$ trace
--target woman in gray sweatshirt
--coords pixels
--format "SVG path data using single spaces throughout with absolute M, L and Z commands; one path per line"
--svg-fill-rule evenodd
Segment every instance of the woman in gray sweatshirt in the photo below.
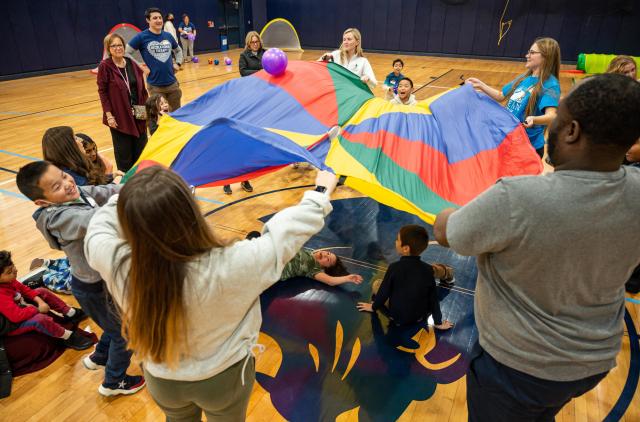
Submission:
M 142 361 L 149 391 L 169 419 L 192 418 L 199 421 L 203 410 L 208 419 L 244 420 L 255 375 L 253 354 L 261 324 L 259 294 L 278 281 L 286 263 L 298 252 L 306 241 L 323 228 L 325 216 L 333 209 L 328 198 L 336 186 L 336 176 L 327 172 L 318 172 L 316 191 L 306 192 L 299 204 L 277 213 L 265 224 L 263 235 L 258 239 L 241 241 L 225 246 L 218 241 L 208 227 L 187 185 L 176 173 L 161 167 L 150 167 L 129 179 L 118 197 L 112 198 L 92 219 L 85 240 L 85 251 L 89 264 L 100 272 L 120 309 L 123 324 L 130 346 Z

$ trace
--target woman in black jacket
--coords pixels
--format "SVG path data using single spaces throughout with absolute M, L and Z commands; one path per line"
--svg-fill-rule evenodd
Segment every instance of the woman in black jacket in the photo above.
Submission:
M 241 76 L 248 76 L 262 69 L 262 57 L 265 51 L 262 45 L 261 39 L 258 33 L 254 31 L 252 31 L 247 34 L 245 42 L 245 49 L 241 54 L 239 60 L 239 68 Z

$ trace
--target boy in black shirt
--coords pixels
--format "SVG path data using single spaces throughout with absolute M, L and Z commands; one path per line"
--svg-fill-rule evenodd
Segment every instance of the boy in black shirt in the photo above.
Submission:
M 450 272 L 450 268 L 437 264 L 431 265 L 422 261 L 419 255 L 428 247 L 429 237 L 425 228 L 417 225 L 408 225 L 401 228 L 396 239 L 396 250 L 402 256 L 400 260 L 390 265 L 383 280 L 378 286 L 375 281 L 373 287 L 374 299 L 372 303 L 361 302 L 356 305 L 359 311 L 373 312 L 380 309 L 397 325 L 411 324 L 426 320 L 431 313 L 433 315 L 435 328 L 443 330 L 450 329 L 454 325 L 445 319 L 443 322 L 437 296 L 435 278 L 445 278 L 445 273 Z

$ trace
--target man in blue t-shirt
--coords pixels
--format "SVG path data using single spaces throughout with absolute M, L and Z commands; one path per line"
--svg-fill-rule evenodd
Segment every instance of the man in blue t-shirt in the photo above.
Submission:
M 161 94 L 167 99 L 171 112 L 181 107 L 181 97 L 182 93 L 174 72 L 181 67 L 183 59 L 181 48 L 171 34 L 163 30 L 163 15 L 159 8 L 150 8 L 145 11 L 145 15 L 149 28 L 136 35 L 126 46 L 126 53 L 130 56 L 138 49 L 151 73 L 147 77 L 148 90 L 150 95 Z M 172 51 L 175 55 L 176 61 L 175 69 L 172 58 Z
M 537 83 L 539 78 L 536 76 L 530 75 L 519 82 L 513 93 L 509 98 L 506 107 L 519 120 L 524 123 L 528 116 L 525 113 L 531 93 Z M 557 108 L 559 103 L 560 95 L 560 86 L 558 81 L 552 74 L 542 83 L 542 89 L 537 99 L 534 112 L 530 117 L 540 116 L 544 115 L 547 107 Z M 534 122 L 532 126 L 525 124 L 527 134 L 534 149 L 539 150 L 543 150 L 545 142 L 544 137 L 544 126 L 536 124 Z M 505 97 L 512 90 L 515 80 L 502 87 L 502 93 Z

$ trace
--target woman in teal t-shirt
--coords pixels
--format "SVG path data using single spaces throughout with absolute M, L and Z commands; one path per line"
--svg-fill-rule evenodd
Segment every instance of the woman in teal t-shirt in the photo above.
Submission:
M 477 91 L 485 93 L 500 103 L 508 98 L 506 106 L 524 125 L 532 145 L 542 159 L 544 152 L 544 127 L 551 123 L 555 116 L 560 97 L 559 73 L 560 65 L 560 48 L 557 42 L 551 38 L 539 38 L 532 45 L 530 49 L 526 54 L 526 66 L 527 71 L 503 87 L 501 91 L 493 88 L 476 78 L 469 78 L 466 82 L 470 83 Z

